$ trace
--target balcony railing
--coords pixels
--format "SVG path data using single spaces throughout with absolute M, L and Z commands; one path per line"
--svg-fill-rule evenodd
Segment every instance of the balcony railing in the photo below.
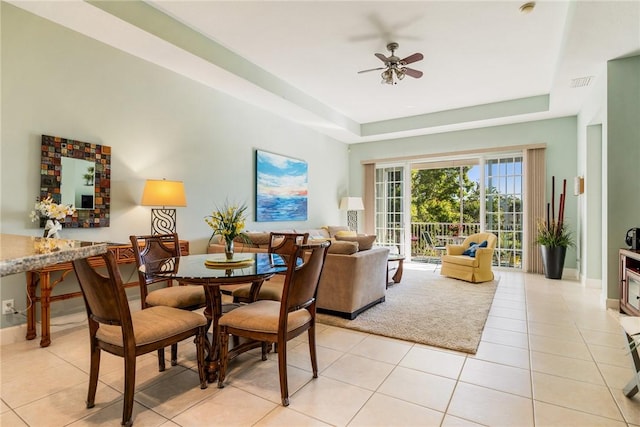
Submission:
M 411 223 L 411 256 L 414 261 L 433 262 L 438 263 L 442 251 L 434 248 L 437 246 L 443 247 L 448 243 L 456 243 L 461 238 L 480 231 L 480 223 Z M 430 236 L 431 243 L 428 237 Z

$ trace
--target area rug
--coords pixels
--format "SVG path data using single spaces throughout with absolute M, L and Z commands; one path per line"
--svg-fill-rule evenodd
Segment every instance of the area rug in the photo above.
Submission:
M 441 276 L 436 272 L 414 269 L 405 267 L 402 282 L 388 287 L 385 301 L 362 313 L 354 321 L 318 312 L 317 319 L 319 323 L 351 329 L 443 348 L 474 354 L 476 353 L 497 286 L 498 280 L 478 284 L 474 284 Z

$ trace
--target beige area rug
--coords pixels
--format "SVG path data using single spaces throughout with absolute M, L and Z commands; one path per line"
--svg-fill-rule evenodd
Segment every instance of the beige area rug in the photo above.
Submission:
M 362 313 L 353 321 L 325 314 L 318 313 L 317 320 L 321 323 L 429 345 L 474 354 L 476 353 L 497 286 L 498 278 L 491 282 L 475 284 L 440 276 L 439 271 L 435 272 L 418 267 L 405 266 L 402 282 L 390 286 L 387 290 L 386 301 L 377 305 Z

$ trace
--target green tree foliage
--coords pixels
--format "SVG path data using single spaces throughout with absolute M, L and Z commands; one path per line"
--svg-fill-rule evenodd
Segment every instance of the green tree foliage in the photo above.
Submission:
M 478 222 L 480 207 L 479 197 L 480 193 L 478 184 L 469 180 L 468 175 L 469 167 L 462 167 L 462 174 L 459 168 L 426 169 L 418 170 L 412 170 L 411 176 L 412 182 L 412 222 L 422 222 L 431 223 L 446 222 L 455 223 L 460 222 L 460 202 L 463 201 L 463 222 Z M 460 179 L 462 176 L 462 195 L 461 192 Z

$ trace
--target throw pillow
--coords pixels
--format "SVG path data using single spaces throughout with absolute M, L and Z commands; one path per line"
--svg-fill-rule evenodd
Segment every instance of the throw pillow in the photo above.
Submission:
M 357 232 L 348 230 L 339 230 L 341 231 L 337 231 L 334 236 L 337 239 L 343 237 L 357 237 Z
M 479 248 L 483 248 L 487 247 L 488 243 L 485 239 L 483 242 L 479 243 L 472 243 L 469 248 L 464 251 L 463 254 L 471 257 L 475 257 L 477 249 Z
M 328 247 L 327 253 L 337 254 L 350 255 L 358 252 L 358 242 L 339 241 L 335 241 Z
M 338 231 L 350 231 L 349 227 L 347 226 L 325 226 L 327 227 L 322 227 L 325 228 L 327 230 L 330 236 L 330 237 L 334 237 Z
M 349 236 L 345 236 L 337 235 L 335 240 L 342 241 L 354 241 L 358 243 L 359 247 L 359 251 L 362 251 L 371 249 L 376 238 L 376 235 L 365 235 Z

